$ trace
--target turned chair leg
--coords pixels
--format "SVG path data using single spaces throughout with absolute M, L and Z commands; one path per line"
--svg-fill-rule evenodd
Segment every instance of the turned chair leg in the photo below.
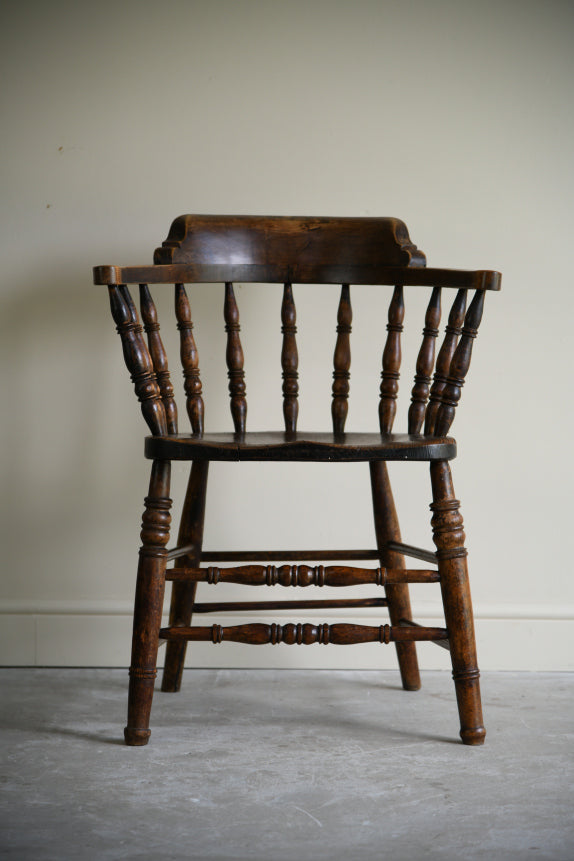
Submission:
M 149 722 L 156 675 L 157 656 L 163 604 L 167 558 L 166 547 L 169 537 L 171 499 L 169 498 L 171 465 L 169 461 L 153 461 L 148 495 L 145 500 L 145 509 L 142 520 L 142 546 L 140 550 L 135 599 L 127 726 L 124 731 L 126 745 L 146 745 L 150 735 Z
M 394 568 L 404 568 L 405 564 L 403 555 L 387 550 L 387 541 L 401 541 L 400 530 L 386 463 L 382 461 L 370 461 L 370 469 L 375 530 L 381 567 Z M 418 690 L 421 686 L 415 642 L 396 643 L 396 648 L 402 683 L 405 690 Z M 409 592 L 407 584 L 385 586 L 391 624 L 397 626 L 402 619 L 412 619 Z
M 464 546 L 463 518 L 459 510 L 459 502 L 455 498 L 450 466 L 447 461 L 433 461 L 430 468 L 433 499 L 431 507 L 433 512 L 432 523 L 434 541 L 437 547 L 437 555 L 446 624 L 449 636 L 452 666 L 461 726 L 460 734 L 464 744 L 479 745 L 484 742 L 486 732 L 483 723 L 472 608 L 467 567 L 467 552 Z
M 197 461 L 192 463 L 185 500 L 182 512 L 178 537 L 178 547 L 193 545 L 193 550 L 179 560 L 178 564 L 183 567 L 196 567 L 200 565 L 203 539 L 206 495 L 209 461 Z M 169 627 L 190 626 L 196 591 L 196 583 L 182 582 L 174 582 L 172 588 Z M 163 692 L 176 692 L 180 690 L 185 659 L 187 642 L 168 641 L 166 649 L 165 661 L 161 688 Z

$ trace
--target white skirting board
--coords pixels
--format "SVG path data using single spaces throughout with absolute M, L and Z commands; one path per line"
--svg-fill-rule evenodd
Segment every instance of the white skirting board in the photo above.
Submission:
M 118 602 L 59 603 L 55 602 L 4 602 L 0 607 L 0 666 L 124 667 L 129 664 L 131 636 L 131 606 Z M 574 607 L 550 605 L 493 605 L 475 606 L 475 619 L 480 669 L 487 670 L 528 671 L 574 671 Z M 254 646 L 232 643 L 198 643 L 189 644 L 187 666 L 202 668 L 390 669 L 397 667 L 393 645 L 313 646 Z M 387 623 L 386 615 L 368 609 L 351 617 L 347 611 L 328 611 L 324 619 L 309 611 L 296 611 L 297 622 L 361 622 L 370 626 Z M 424 669 L 448 669 L 451 663 L 448 652 L 430 643 L 419 643 L 418 648 L 420 666 Z M 228 625 L 243 624 L 254 621 L 253 615 L 233 614 L 195 617 L 194 624 L 207 625 L 214 623 Z M 426 625 L 444 625 L 438 606 L 417 606 L 416 621 Z M 293 620 L 293 613 L 275 612 L 258 616 L 261 621 L 285 623 Z M 162 666 L 164 651 L 160 649 L 157 665 Z

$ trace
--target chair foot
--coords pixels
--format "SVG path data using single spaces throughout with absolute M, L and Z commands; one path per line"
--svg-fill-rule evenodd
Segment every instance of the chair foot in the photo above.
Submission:
M 151 730 L 147 729 L 139 729 L 126 726 L 124 730 L 124 736 L 126 745 L 131 746 L 145 746 L 148 742 L 149 738 L 151 734 Z
M 484 744 L 486 733 L 486 729 L 482 726 L 472 730 L 461 730 L 460 734 L 463 744 L 477 746 Z
M 403 689 L 406 691 L 416 691 L 421 689 L 421 682 L 415 643 L 397 643 L 396 648 Z
M 167 642 L 164 668 L 162 677 L 161 692 L 174 693 L 179 692 L 181 688 L 183 667 L 185 659 L 186 643 L 181 644 L 173 642 Z
M 483 721 L 479 677 L 479 670 L 470 670 L 466 671 L 453 672 L 461 728 L 460 736 L 464 744 L 471 745 L 480 745 L 484 743 L 486 732 Z
M 149 726 L 156 674 L 155 669 L 135 669 L 131 667 L 130 672 L 129 695 L 128 705 L 127 724 L 124 730 L 126 744 L 136 746 L 146 745 L 151 732 Z

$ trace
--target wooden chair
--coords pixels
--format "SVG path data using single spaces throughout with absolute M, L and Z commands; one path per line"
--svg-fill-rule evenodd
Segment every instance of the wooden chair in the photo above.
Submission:
M 481 320 L 486 291 L 500 289 L 500 274 L 492 271 L 466 271 L 426 268 L 425 255 L 411 243 L 405 223 L 393 218 L 317 218 L 184 215 L 173 221 L 167 240 L 155 251 L 154 265 L 138 267 L 99 266 L 94 269 L 94 283 L 108 286 L 113 316 L 142 412 L 152 435 L 145 438 L 145 456 L 152 461 L 150 485 L 143 516 L 136 591 L 126 744 L 147 744 L 159 641 L 167 641 L 162 691 L 179 690 L 187 641 L 307 644 L 395 643 L 404 689 L 420 688 L 415 641 L 434 641 L 450 650 L 463 742 L 474 746 L 485 741 L 462 516 L 454 492 L 449 461 L 456 456 L 456 441 L 448 435 L 470 363 L 473 343 Z M 253 551 L 204 552 L 202 545 L 208 466 L 211 461 L 364 461 L 369 463 L 377 550 Z M 246 431 L 247 400 L 239 314 L 233 282 L 283 283 L 281 356 L 284 429 L 264 433 Z M 298 431 L 298 360 L 293 284 L 342 284 L 338 310 L 332 393 L 332 433 Z M 350 338 L 352 315 L 349 285 L 392 285 L 378 405 L 380 433 L 344 433 L 350 387 Z M 224 284 L 224 317 L 227 340 L 226 354 L 233 433 L 205 433 L 201 378 L 189 300 L 184 285 L 197 282 Z M 386 465 L 386 461 L 428 461 L 431 467 L 433 552 L 402 543 Z M 292 586 L 350 586 L 365 583 L 384 588 L 385 598 L 222 604 L 196 604 L 195 595 L 197 583 Z M 288 606 L 293 609 L 370 606 L 388 607 L 391 625 L 254 623 L 231 626 L 191 626 L 192 614 L 242 609 L 261 613 Z M 400 375 L 405 287 L 431 288 L 408 414 L 407 433 L 392 433 Z M 156 310 L 148 284 L 175 284 L 175 314 L 179 331 L 187 411 L 192 433 L 178 433 L 178 415 Z M 424 627 L 413 623 L 407 584 L 440 582 L 446 627 Z M 170 531 L 170 468 L 172 460 L 190 461 L 191 470 L 175 549 L 167 550 Z M 443 288 L 454 292 L 444 336 L 435 362 Z M 165 580 L 173 582 L 169 626 L 161 629 Z M 126 285 L 139 283 L 142 323 Z M 292 563 L 343 562 L 374 561 L 374 567 Z M 406 569 L 405 555 L 435 567 Z M 230 561 L 249 564 L 215 567 Z

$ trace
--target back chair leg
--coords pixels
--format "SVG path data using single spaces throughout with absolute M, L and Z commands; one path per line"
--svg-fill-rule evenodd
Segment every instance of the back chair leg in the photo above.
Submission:
M 402 554 L 390 551 L 386 546 L 389 541 L 401 541 L 400 530 L 386 463 L 382 461 L 370 461 L 370 468 L 375 530 L 381 567 L 405 568 L 405 563 Z M 421 686 L 415 642 L 395 643 L 403 687 L 407 690 L 418 690 Z M 407 584 L 385 586 L 391 624 L 397 626 L 402 619 L 412 619 L 409 592 Z
M 179 560 L 179 565 L 183 567 L 199 567 L 201 558 L 209 461 L 194 461 L 192 465 L 182 512 L 178 537 L 178 547 L 192 545 L 193 549 Z M 172 588 L 169 627 L 189 626 L 191 622 L 197 583 L 181 581 L 173 583 Z M 185 659 L 187 642 L 168 641 L 167 645 L 162 682 L 162 692 L 176 692 L 180 690 Z
M 431 507 L 433 512 L 432 523 L 434 541 L 437 547 L 437 555 L 446 624 L 448 630 L 454 679 L 461 726 L 460 734 L 464 744 L 479 745 L 484 742 L 486 732 L 483 723 L 472 608 L 467 567 L 467 552 L 464 546 L 463 518 L 459 510 L 459 501 L 455 499 L 451 471 L 448 461 L 433 461 L 430 468 L 433 499 Z
M 170 461 L 153 461 L 148 496 L 145 500 L 145 508 L 142 520 L 142 546 L 140 550 L 135 599 L 127 726 L 124 731 L 126 744 L 139 746 L 147 744 L 150 734 L 149 723 L 154 687 L 165 584 L 167 553 L 166 547 L 169 537 L 171 499 L 169 498 L 171 466 Z

